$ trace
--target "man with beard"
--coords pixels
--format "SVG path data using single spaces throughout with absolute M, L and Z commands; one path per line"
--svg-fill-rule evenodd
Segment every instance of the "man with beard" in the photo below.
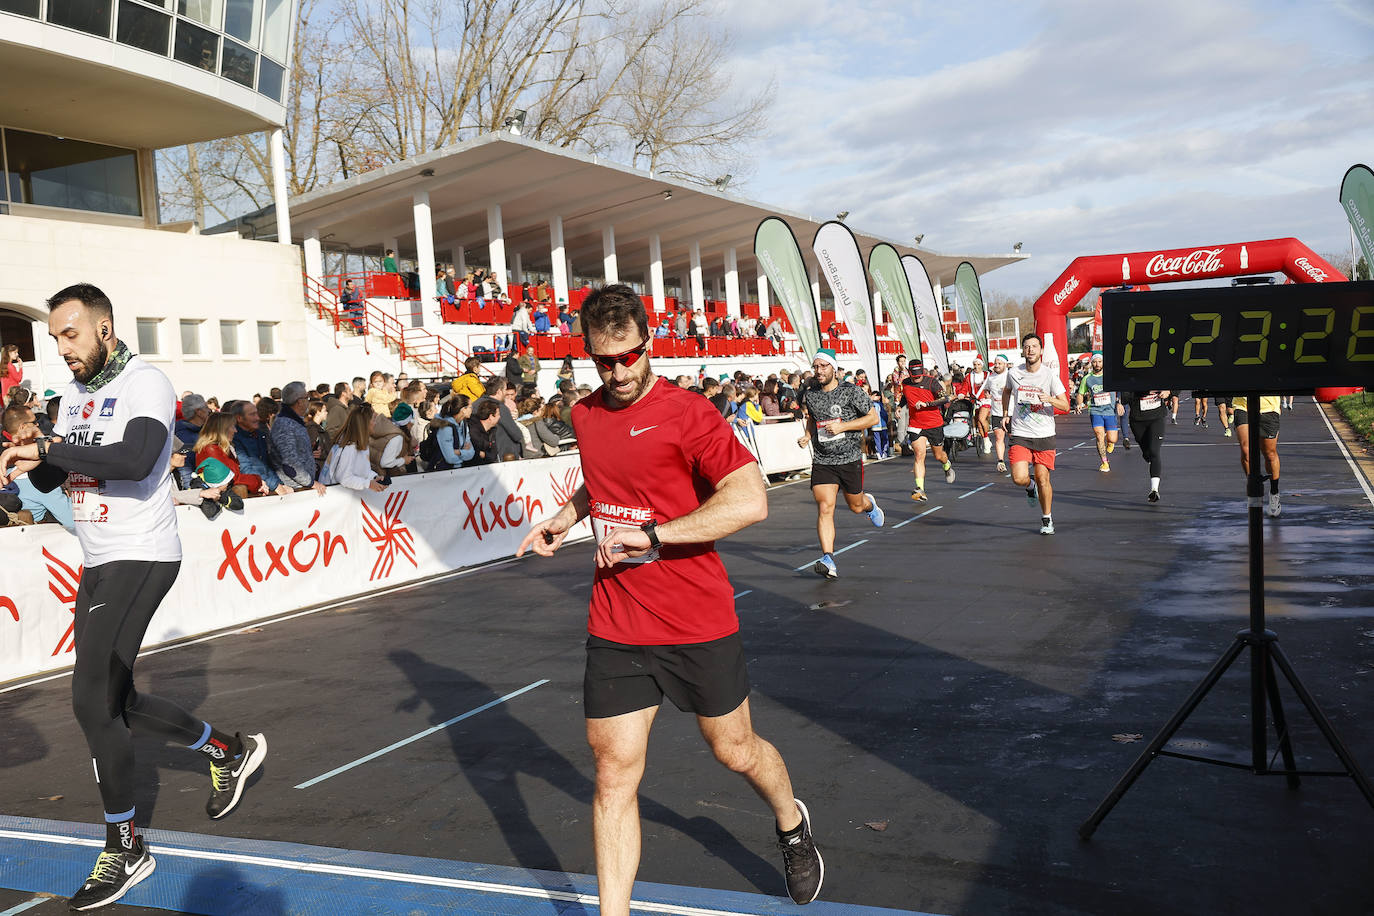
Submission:
M 1008 454 L 1013 480 L 1026 489 L 1027 497 L 1033 504 L 1038 500 L 1041 513 L 1040 535 L 1053 535 L 1051 474 L 1055 463 L 1055 409 L 1066 411 L 1070 409 L 1065 387 L 1057 371 L 1043 362 L 1043 343 L 1038 334 L 1031 332 L 1022 337 L 1024 365 L 1008 370 L 1008 379 L 1003 392 L 1004 427 L 1009 429 L 1011 446 Z M 1034 480 L 1030 474 L 1034 466 Z
M 52 440 L 44 439 L 0 452 L 0 482 L 25 471 L 36 488 L 48 492 L 66 484 L 84 564 L 74 610 L 75 662 L 72 678 L 73 710 L 87 741 L 104 809 L 108 837 L 89 878 L 69 901 L 73 910 L 84 911 L 111 904 L 153 871 L 155 864 L 135 826 L 133 731 L 176 742 L 208 759 L 213 785 L 206 811 L 213 819 L 226 815 L 237 805 L 249 776 L 260 767 L 268 751 L 264 736 L 223 733 L 168 700 L 137 691 L 131 673 L 145 630 L 180 570 L 181 548 L 173 506 L 170 455 L 176 396 L 165 374 L 134 355 L 115 337 L 111 302 L 97 287 L 78 283 L 49 298 L 50 333 L 74 377 L 62 396 L 63 409 Z
M 813 842 L 806 807 L 793 796 L 788 770 L 777 750 L 752 729 L 748 679 L 731 584 L 713 542 L 767 517 L 767 499 L 757 464 L 709 402 L 654 375 L 648 358 L 649 332 L 643 302 L 629 286 L 614 285 L 593 291 L 582 307 L 587 350 L 604 385 L 573 408 L 584 482 L 556 516 L 534 525 L 519 548 L 552 557 L 574 525 L 590 515 L 598 547 L 589 614 L 584 696 L 587 735 L 596 763 L 593 829 L 601 912 L 610 916 L 627 916 L 641 848 L 637 798 L 652 723 L 665 693 L 680 710 L 694 712 L 701 732 L 719 762 L 742 775 L 773 811 L 790 897 L 800 904 L 816 899 L 824 869 Z
M 868 394 L 854 384 L 841 383 L 837 375 L 837 357 L 833 350 L 819 349 L 812 361 L 816 383 L 805 392 L 802 403 L 807 416 L 806 430 L 798 441 L 800 448 L 812 442 L 814 429 L 813 460 L 810 481 L 818 512 L 817 528 L 822 556 L 812 567 L 817 574 L 830 579 L 839 577 L 833 556 L 835 533 L 834 513 L 839 492 L 843 488 L 846 504 L 852 513 L 865 515 L 875 527 L 883 527 L 884 515 L 873 496 L 864 492 L 861 444 L 865 430 L 879 423 L 879 413 Z

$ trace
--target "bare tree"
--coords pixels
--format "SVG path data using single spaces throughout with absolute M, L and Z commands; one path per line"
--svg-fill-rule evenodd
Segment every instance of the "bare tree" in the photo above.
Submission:
M 297 193 L 499 129 L 519 111 L 526 111 L 524 135 L 558 146 L 623 157 L 624 161 L 703 172 L 738 155 L 744 141 L 760 133 L 769 90 L 741 101 L 730 97 L 730 82 L 720 75 L 729 48 L 728 37 L 711 25 L 705 0 L 664 0 L 646 5 L 620 0 L 368 0 L 326 8 L 320 0 L 302 0 L 296 34 L 286 129 L 290 192 Z M 199 203 L 227 219 L 229 212 L 265 206 L 271 199 L 270 161 L 260 134 L 202 144 L 196 154 L 164 152 L 165 206 L 189 211 Z

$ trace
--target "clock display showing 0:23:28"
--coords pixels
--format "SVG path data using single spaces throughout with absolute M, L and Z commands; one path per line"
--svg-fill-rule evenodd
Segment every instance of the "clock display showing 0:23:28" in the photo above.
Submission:
M 1288 370 L 1307 367 L 1327 369 L 1342 365 L 1374 364 L 1374 306 L 1357 306 L 1350 310 L 1321 306 L 1306 306 L 1296 309 L 1275 310 L 1252 308 L 1226 313 L 1211 311 L 1192 311 L 1171 315 L 1136 312 L 1127 318 L 1121 366 L 1127 370 L 1151 369 L 1167 365 L 1188 369 L 1268 366 Z M 1374 365 L 1366 365 L 1366 371 L 1374 370 Z

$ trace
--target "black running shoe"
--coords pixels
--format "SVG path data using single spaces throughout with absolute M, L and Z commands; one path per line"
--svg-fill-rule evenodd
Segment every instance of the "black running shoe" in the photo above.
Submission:
M 74 911 L 86 911 L 109 905 L 119 900 L 131 888 L 152 873 L 155 868 L 155 861 L 145 848 L 142 838 L 137 838 L 131 852 L 102 850 L 89 877 L 77 892 L 69 899 L 69 908 Z
M 207 814 L 214 819 L 222 818 L 237 806 L 249 777 L 260 768 L 267 754 L 267 745 L 264 734 L 246 736 L 236 735 L 241 740 L 243 751 L 238 759 L 226 762 L 222 765 L 211 762 L 212 791 L 206 806 Z
M 1147 496 L 1147 500 L 1152 503 L 1158 503 L 1160 500 L 1160 496 L 1158 491 L 1152 489 Z
M 778 845 L 784 856 L 784 867 L 788 891 L 791 898 L 796 904 L 806 904 L 816 900 L 822 885 L 824 868 L 822 859 L 814 844 L 808 810 L 802 801 L 794 799 L 802 818 L 802 828 L 799 835 L 786 839 L 779 839 Z
M 1123 436 L 1122 443 L 1123 449 L 1128 450 L 1132 447 L 1129 438 Z

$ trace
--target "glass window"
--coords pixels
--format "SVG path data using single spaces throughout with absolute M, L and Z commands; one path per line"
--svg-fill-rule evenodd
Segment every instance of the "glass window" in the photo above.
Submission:
M 260 320 L 257 324 L 259 351 L 259 355 L 271 355 L 275 354 L 275 335 L 276 323 L 272 322 L 261 322 Z
M 0 0 L 0 11 L 34 18 L 38 18 L 40 13 L 40 0 Z
M 177 0 L 177 12 L 181 15 L 217 30 L 221 28 L 223 12 L 222 4 L 223 0 Z
M 164 56 L 168 53 L 171 17 L 166 14 L 129 0 L 121 0 L 116 30 L 116 40 L 121 43 Z
M 237 39 L 253 47 L 257 47 L 259 22 L 262 9 L 262 0 L 226 0 L 224 31 L 226 35 Z
M 284 68 L 263 56 L 259 60 L 258 92 L 279 103 L 282 99 Z
M 141 215 L 136 155 L 133 150 L 7 129 L 5 135 L 8 168 L 6 177 L 11 202 L 87 210 L 135 216 Z
M 289 0 L 263 0 L 264 18 L 261 48 L 262 52 L 280 63 L 286 63 L 290 36 L 292 4 Z
M 217 69 L 218 46 L 219 37 L 210 31 L 196 26 L 184 20 L 178 20 L 173 55 L 176 60 L 213 72 Z
M 160 319 L 144 318 L 137 318 L 137 334 L 139 355 L 159 355 L 159 338 L 158 331 L 160 323 Z
M 110 34 L 112 7 L 112 0 L 49 0 L 47 10 L 48 22 L 107 38 Z
M 256 54 L 232 41 L 226 39 L 223 44 L 223 49 L 221 59 L 221 75 L 251 89 L 253 85 Z
M 239 321 L 220 321 L 221 351 L 223 355 L 239 355 Z
M 180 320 L 181 351 L 183 355 L 201 355 L 200 331 L 202 322 L 198 320 L 184 320 Z

